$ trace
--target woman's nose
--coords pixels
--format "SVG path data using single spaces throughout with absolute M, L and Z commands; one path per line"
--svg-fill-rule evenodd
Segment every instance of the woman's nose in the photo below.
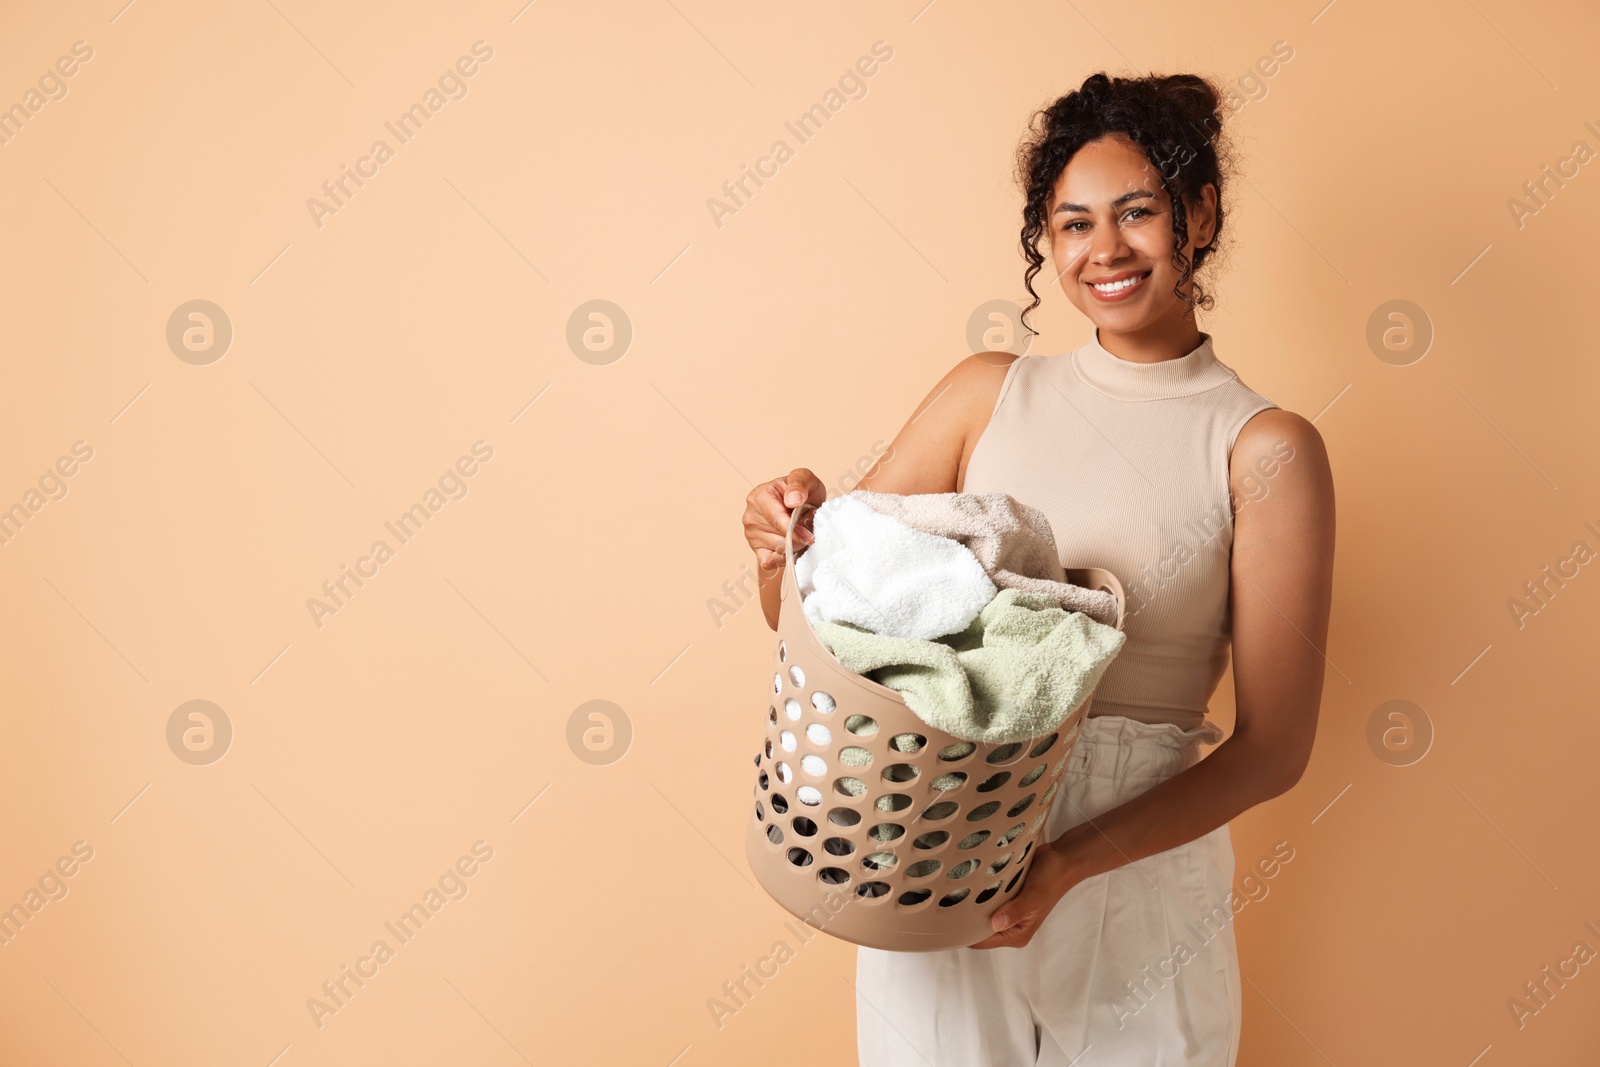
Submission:
M 1119 230 L 1114 227 L 1098 227 L 1091 241 L 1090 258 L 1092 262 L 1104 264 L 1114 262 L 1126 253 L 1126 244 Z

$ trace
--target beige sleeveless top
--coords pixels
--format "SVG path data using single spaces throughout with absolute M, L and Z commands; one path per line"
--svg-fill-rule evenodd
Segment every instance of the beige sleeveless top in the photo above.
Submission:
M 1233 516 L 1230 504 L 1229 456 L 1238 434 L 1251 415 L 1278 405 L 1250 388 L 1214 354 L 1212 336 L 1202 332 L 1200 346 L 1181 358 L 1150 364 L 1126 361 L 1103 349 L 1096 334 L 1069 354 L 1017 358 L 1009 368 L 989 423 L 969 459 L 962 492 L 1005 492 L 1046 514 L 1065 567 L 1102 566 L 1117 575 L 1127 592 L 1126 643 L 1100 681 L 1089 713 L 1196 727 L 1204 722 L 1208 704 L 1229 662 L 1231 629 L 1230 580 Z

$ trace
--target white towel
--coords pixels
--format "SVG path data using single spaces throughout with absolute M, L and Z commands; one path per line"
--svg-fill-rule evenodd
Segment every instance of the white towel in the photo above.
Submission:
M 817 540 L 795 561 L 795 576 L 805 613 L 814 625 L 823 622 L 848 622 L 874 633 L 916 640 L 930 640 L 965 630 L 999 591 L 974 553 L 956 540 L 915 529 L 903 521 L 881 513 L 849 494 L 825 501 L 815 512 L 813 530 Z

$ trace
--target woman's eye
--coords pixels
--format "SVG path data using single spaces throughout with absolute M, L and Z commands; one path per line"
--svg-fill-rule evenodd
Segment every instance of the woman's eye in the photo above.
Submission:
M 1156 213 L 1144 207 L 1136 207 L 1129 210 L 1123 217 L 1125 221 L 1136 220 L 1145 216 L 1152 216 Z M 1077 234 L 1084 232 L 1080 227 L 1087 227 L 1087 223 L 1083 220 L 1074 220 L 1062 225 L 1061 232 Z

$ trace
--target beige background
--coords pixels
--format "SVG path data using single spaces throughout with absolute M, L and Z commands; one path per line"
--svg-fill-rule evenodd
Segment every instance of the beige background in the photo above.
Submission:
M 853 1064 L 853 947 L 822 935 L 799 946 L 744 864 L 742 838 L 772 637 L 755 605 L 728 598 L 753 561 L 738 523 L 750 487 L 804 464 L 837 488 L 968 347 L 969 319 L 989 300 L 1024 301 L 1012 153 L 1030 113 L 1096 70 L 1198 70 L 1242 89 L 1233 125 L 1246 165 L 1230 191 L 1233 252 L 1210 281 L 1221 303 L 1203 321 L 1224 361 L 1275 402 L 1317 420 L 1337 470 L 1340 561 L 1320 738 L 1302 783 L 1233 822 L 1240 875 L 1284 840 L 1295 854 L 1237 915 L 1246 986 L 1241 1064 L 1581 1064 L 1600 1038 L 1600 963 L 1589 963 L 1519 1024 L 1507 1002 L 1575 951 L 1600 951 L 1593 673 L 1600 577 L 1586 564 L 1520 626 L 1510 604 L 1545 566 L 1600 548 L 1592 288 L 1600 198 L 1596 13 L 1586 4 L 1273 4 L 753 5 L 720 2 L 357 4 L 109 2 L 7 6 L 0 18 L 0 105 L 19 103 L 79 40 L 93 51 L 0 147 L 6 388 L 0 398 L 0 504 L 28 515 L 0 550 L 3 602 L 0 906 L 40 904 L 0 948 L 0 1062 L 22 1064 Z M 1421 360 L 1392 366 L 1367 344 L 1369 321 L 1400 298 L 1417 304 L 1437 334 Z M 200 366 L 175 356 L 167 321 L 190 300 L 214 301 L 234 331 L 223 357 Z M 168 720 L 189 700 L 213 701 L 233 728 L 222 759 L 197 766 L 168 746 Z M 879 40 L 894 51 L 809 144 L 785 131 Z M 619 305 L 633 333 L 622 357 L 568 346 L 568 318 L 598 298 Z M 1434 735 L 1423 759 L 1368 744 L 1369 720 L 1391 700 L 1412 701 Z M 480 41 L 493 51 L 404 145 L 385 130 Z M 783 938 L 795 957 L 719 1029 L 707 1003 Z M 382 938 L 398 948 L 320 1028 L 306 1003 Z M 783 137 L 795 153 L 720 227 L 706 203 Z M 319 226 L 306 202 L 383 137 L 394 153 Z M 306 602 L 384 538 L 395 553 L 317 625 Z M 1089 329 L 1057 290 L 1046 293 L 1035 353 L 1072 349 Z M 614 703 L 608 765 L 584 762 L 573 716 L 591 700 Z M 1509 202 L 1582 143 L 1583 166 L 1519 225 Z M 384 928 L 441 881 L 455 894 L 403 945 Z M 439 510 L 403 545 L 384 528 L 416 502 Z M 459 481 L 444 476 L 480 440 L 493 456 Z M 93 456 L 57 482 L 46 475 L 80 440 Z M 1294 51 L 1269 79 L 1249 74 L 1279 40 Z M 1213 716 L 1233 722 L 1227 680 Z

